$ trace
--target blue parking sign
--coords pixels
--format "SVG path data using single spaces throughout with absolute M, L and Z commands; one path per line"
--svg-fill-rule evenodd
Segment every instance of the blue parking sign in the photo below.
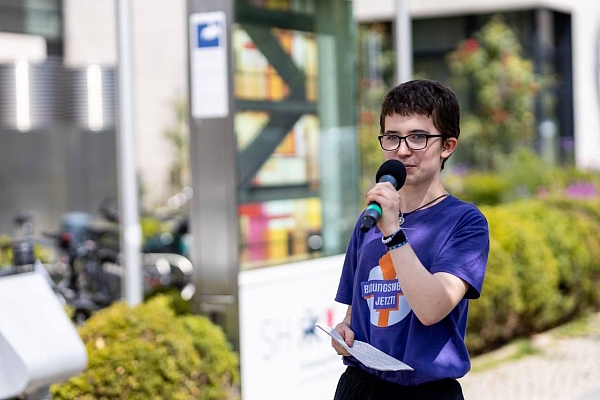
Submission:
M 208 23 L 199 23 L 197 26 L 197 48 L 203 48 L 218 47 L 220 44 L 220 39 L 222 31 L 222 27 L 219 21 L 215 21 Z
M 230 98 L 228 76 L 229 69 L 228 58 L 227 29 L 226 14 L 221 11 L 216 12 L 200 13 L 191 14 L 189 18 L 190 25 L 189 29 L 190 59 L 190 92 L 191 114 L 193 118 L 200 119 L 225 118 L 229 115 L 229 102 Z

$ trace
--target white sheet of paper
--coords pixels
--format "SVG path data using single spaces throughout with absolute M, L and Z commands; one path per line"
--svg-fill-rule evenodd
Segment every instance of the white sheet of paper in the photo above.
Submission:
M 338 332 L 325 324 L 315 323 L 315 325 L 330 336 L 346 349 L 350 354 L 367 367 L 383 371 L 391 371 L 408 370 L 412 372 L 413 368 L 389 355 L 381 351 L 375 347 L 365 342 L 363 342 L 355 339 L 352 347 L 348 346 Z

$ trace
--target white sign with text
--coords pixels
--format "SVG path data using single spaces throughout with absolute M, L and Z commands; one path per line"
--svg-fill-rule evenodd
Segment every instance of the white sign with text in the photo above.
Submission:
M 316 328 L 315 322 L 321 322 L 334 326 L 344 318 L 347 307 L 334 301 L 345 256 L 339 255 L 274 267 L 244 271 L 239 274 L 240 342 L 242 400 L 294 399 L 305 400 L 332 399 L 340 376 L 346 368 L 331 346 L 331 339 Z

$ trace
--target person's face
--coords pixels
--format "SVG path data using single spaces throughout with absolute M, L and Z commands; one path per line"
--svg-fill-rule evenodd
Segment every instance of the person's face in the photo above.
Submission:
M 411 150 L 404 139 L 400 141 L 400 146 L 396 150 L 388 151 L 384 150 L 385 160 L 396 159 L 404 163 L 407 173 L 406 186 L 428 184 L 440 176 L 441 166 L 443 160 L 451 155 L 457 143 L 456 138 L 450 138 L 443 142 L 441 137 L 428 137 L 426 147 L 420 150 Z M 404 116 L 394 114 L 385 117 L 383 136 L 392 135 L 403 137 L 410 135 L 442 135 L 435 127 L 431 118 L 425 115 L 415 114 Z M 414 136 L 414 142 L 422 141 L 424 136 Z M 411 147 L 420 147 L 412 144 Z

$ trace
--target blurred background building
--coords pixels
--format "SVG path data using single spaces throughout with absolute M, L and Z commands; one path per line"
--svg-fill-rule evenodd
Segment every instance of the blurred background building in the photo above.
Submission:
M 535 113 L 539 141 L 545 128 L 549 127 L 556 136 L 556 159 L 562 162 L 575 162 L 578 167 L 598 170 L 600 150 L 599 84 L 600 22 L 600 3 L 592 1 L 575 2 L 556 0 L 539 0 L 521 1 L 503 0 L 494 2 L 463 0 L 449 2 L 434 0 L 410 1 L 410 12 L 412 19 L 414 70 L 415 75 L 452 84 L 446 58 L 459 42 L 467 40 L 487 23 L 494 14 L 501 14 L 518 36 L 525 57 L 533 61 L 536 74 L 554 77 L 555 84 L 545 88 L 536 98 Z M 397 2 L 393 0 L 372 2 L 365 0 L 353 0 L 354 17 L 363 27 L 376 26 L 393 36 Z M 458 89 L 462 107 L 467 111 L 473 106 L 473 98 Z
M 0 203 L 3 210 L 0 222 L 3 231 L 9 230 L 11 215 L 20 210 L 37 210 L 39 228 L 57 225 L 60 214 L 69 210 L 93 211 L 103 197 L 116 195 L 115 112 L 116 31 L 115 4 L 112 0 L 46 0 L 30 1 L 4 0 L 0 2 L 2 42 L 2 97 L 0 123 L 7 145 L 3 146 L 3 187 L 7 188 Z M 317 43 L 314 1 L 251 2 L 259 11 L 258 22 L 243 20 L 251 13 L 238 10 L 231 43 L 235 63 L 236 133 L 240 155 L 242 162 L 240 166 L 240 224 L 243 245 L 242 262 L 251 267 L 303 258 L 321 250 L 323 207 L 319 186 L 331 157 L 322 158 L 318 133 L 323 123 L 317 116 L 319 91 L 327 86 L 347 90 L 335 102 L 343 102 L 344 112 L 332 119 L 331 125 L 351 129 L 333 140 L 344 140 L 345 170 L 357 175 L 359 166 L 355 162 L 357 147 L 352 130 L 354 120 L 352 84 L 332 83 L 340 68 L 353 66 L 352 53 L 337 61 L 326 77 L 319 76 L 319 57 Z M 178 114 L 188 95 L 186 1 L 132 1 L 136 108 L 136 155 L 140 189 L 146 209 L 183 205 L 176 197 L 186 182 L 174 190 L 172 169 L 182 156 L 167 132 L 186 131 Z M 250 146 L 259 134 L 274 127 L 277 131 L 276 148 L 264 150 Z M 337 238 L 327 253 L 340 253 L 345 247 Z M 24 113 L 24 94 L 28 89 L 27 122 L 19 120 Z M 262 30 L 273 29 L 273 37 L 261 42 Z M 346 237 L 353 222 L 346 220 L 344 229 Z M 343 47 L 352 51 L 353 45 L 350 37 Z M 180 176 L 189 183 L 189 168 Z M 26 82 L 17 76 L 29 76 Z
M 200 309 L 222 324 L 232 342 L 251 352 L 242 358 L 251 364 L 242 366 L 247 378 L 251 372 L 283 371 L 291 356 L 298 365 L 294 378 L 300 386 L 316 378 L 336 379 L 340 366 L 336 359 L 324 364 L 326 374 L 309 366 L 324 354 L 315 336 L 313 322 L 316 318 L 332 324 L 337 317 L 331 306 L 339 261 L 360 210 L 358 145 L 356 129 L 354 27 L 350 2 L 338 0 L 300 0 L 201 2 L 143 0 L 132 1 L 136 144 L 136 159 L 143 213 L 188 213 L 191 198 L 202 208 L 202 196 L 221 195 L 222 184 L 217 180 L 205 182 L 207 190 L 197 190 L 197 182 L 211 175 L 220 159 L 199 159 L 204 135 L 234 136 L 235 148 L 228 148 L 228 138 L 207 151 L 217 158 L 222 152 L 235 154 L 237 186 L 224 193 L 236 206 L 226 217 L 237 229 L 216 247 L 202 243 L 201 238 L 220 237 L 206 221 L 193 219 L 190 224 L 198 242 L 192 243 L 195 268 L 202 271 L 196 282 L 226 303 Z M 104 197 L 117 196 L 116 113 L 115 79 L 117 71 L 116 9 L 114 0 L 1 0 L 0 7 L 1 56 L 0 77 L 0 135 L 3 141 L 0 165 L 1 194 L 0 231 L 9 235 L 14 214 L 34 210 L 36 231 L 57 229 L 66 211 L 96 212 Z M 226 33 L 232 60 L 232 112 L 229 116 L 234 132 L 213 132 L 201 129 L 188 131 L 188 105 L 189 15 L 192 11 L 201 12 L 205 5 L 233 4 L 226 17 L 232 29 Z M 273 281 L 269 274 L 240 277 L 240 294 L 248 305 L 266 295 L 271 306 L 252 307 L 239 311 L 248 317 L 237 325 L 238 270 L 253 270 L 338 254 L 336 260 L 298 265 Z M 207 275 L 230 267 L 227 293 L 213 293 L 221 288 Z M 309 285 L 314 292 L 309 301 L 291 293 Z M 261 289 L 270 279 L 269 289 L 283 290 L 281 302 L 273 293 Z M 235 321 L 218 317 L 231 305 Z M 208 162 L 207 169 L 190 171 L 190 166 Z M 258 394 L 265 385 L 247 386 Z M 316 271 L 317 283 L 305 272 Z M 240 340 L 239 329 L 249 334 Z
M 1 75 L 0 125 L 7 145 L 2 146 L 3 193 L 0 226 L 6 232 L 11 214 L 21 209 L 38 209 L 40 227 L 53 225 L 62 211 L 78 209 L 93 210 L 103 196 L 116 195 L 115 118 L 114 78 L 116 62 L 115 2 L 107 0 L 3 0 L 0 4 Z M 248 146 L 268 126 L 271 113 L 288 114 L 296 107 L 294 116 L 286 116 L 284 137 L 269 157 L 252 165 L 240 165 L 240 224 L 243 245 L 241 259 L 246 266 L 258 266 L 302 258 L 319 249 L 323 215 L 319 184 L 327 159 L 319 156 L 319 132 L 322 116 L 318 117 L 319 77 L 317 39 L 307 27 L 315 6 L 313 1 L 253 1 L 253 7 L 276 10 L 275 21 L 286 21 L 287 14 L 300 15 L 295 22 L 283 22 L 284 28 L 274 27 L 273 38 L 290 60 L 280 60 L 279 71 L 267 44 L 256 44 L 256 34 L 244 27 L 244 11 L 239 11 L 231 42 L 235 62 L 236 134 L 240 154 L 254 151 Z M 520 38 L 525 56 L 533 61 L 537 73 L 555 78 L 556 84 L 544 89 L 536 98 L 535 114 L 539 133 L 545 126 L 556 138 L 556 159 L 563 162 L 573 161 L 581 168 L 599 169 L 600 140 L 599 95 L 599 6 L 594 2 L 574 2 L 545 0 L 486 2 L 461 1 L 450 3 L 430 0 L 410 2 L 415 75 L 450 83 L 446 55 L 484 25 L 494 13 L 501 13 Z M 144 205 L 151 209 L 165 205 L 177 193 L 172 184 L 172 168 L 181 154 L 165 132 L 178 128 L 178 104 L 187 100 L 187 30 L 185 1 L 133 1 L 137 163 Z M 376 23 L 392 36 L 396 1 L 369 2 L 357 0 L 352 3 L 354 17 L 363 28 Z M 290 89 L 291 65 L 302 71 L 302 91 Z M 354 127 L 352 93 L 348 92 L 344 126 Z M 369 60 L 386 47 L 375 39 L 369 41 Z M 464 109 L 468 110 L 474 99 L 458 89 Z M 28 103 L 24 100 L 24 88 L 29 88 Z M 343 251 L 337 244 L 328 253 Z M 352 57 L 341 62 L 354 63 Z

